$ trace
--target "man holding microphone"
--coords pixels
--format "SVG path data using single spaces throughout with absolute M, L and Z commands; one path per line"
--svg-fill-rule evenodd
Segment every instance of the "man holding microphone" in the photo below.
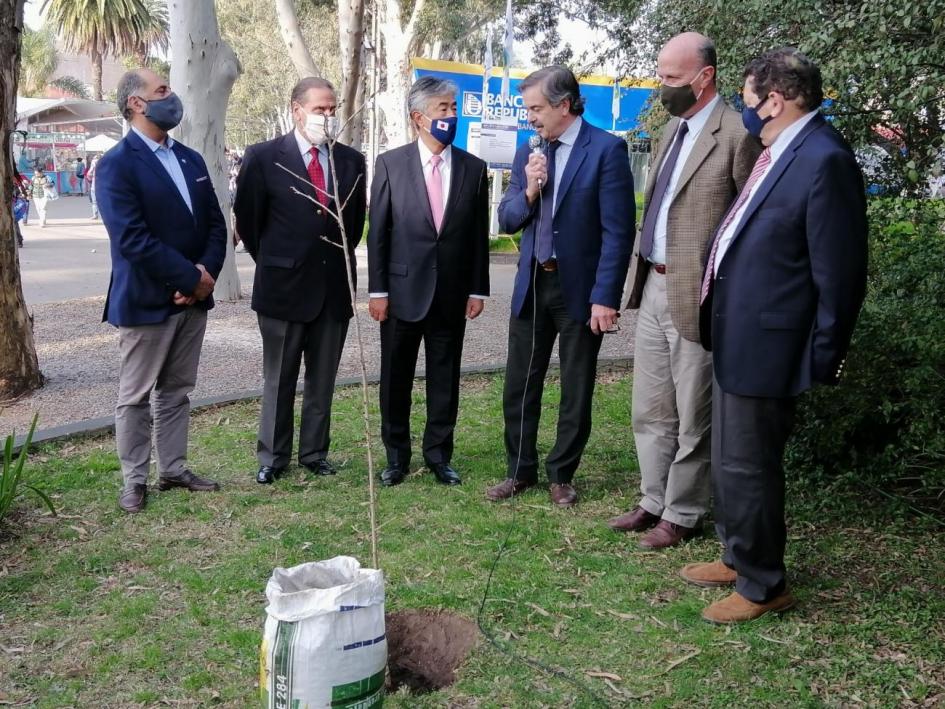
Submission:
M 602 334 L 616 327 L 621 294 L 632 248 L 635 217 L 634 192 L 626 142 L 589 124 L 582 118 L 584 104 L 575 75 L 565 67 L 551 66 L 532 73 L 519 85 L 531 124 L 547 146 L 541 155 L 522 145 L 514 160 L 510 186 L 499 207 L 500 226 L 506 234 L 522 230 L 521 253 L 513 293 L 504 399 L 505 435 L 508 464 L 508 479 L 486 491 L 488 499 L 495 501 L 509 498 L 538 483 L 537 437 L 544 380 L 556 338 L 560 337 L 561 398 L 556 441 L 546 460 L 552 502 L 561 508 L 575 505 L 578 495 L 571 484 L 591 430 L 591 406 Z

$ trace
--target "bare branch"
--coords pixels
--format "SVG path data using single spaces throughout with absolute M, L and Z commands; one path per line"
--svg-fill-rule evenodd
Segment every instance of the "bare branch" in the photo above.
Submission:
M 336 247 L 340 249 L 344 248 L 343 244 L 338 243 L 333 241 L 326 236 L 322 235 L 318 238 L 322 241 Z

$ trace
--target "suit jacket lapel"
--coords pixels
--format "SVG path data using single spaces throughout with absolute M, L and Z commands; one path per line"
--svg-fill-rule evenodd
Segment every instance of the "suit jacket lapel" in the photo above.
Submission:
M 678 127 L 679 119 L 673 118 L 663 131 L 662 135 L 652 162 L 649 167 L 646 185 L 644 195 L 644 204 L 648 205 L 650 201 L 660 167 L 665 157 L 668 147 L 676 133 Z
M 718 144 L 714 134 L 721 129 L 722 113 L 726 107 L 720 98 L 719 101 L 708 118 L 705 125 L 696 140 L 684 165 L 675 189 L 672 199 L 676 198 L 701 165 Z
M 134 132 L 130 131 L 126 137 L 130 144 L 134 150 L 134 154 L 143 162 L 163 181 L 165 185 L 179 202 L 180 206 L 189 213 L 190 212 L 184 199 L 181 195 L 176 185 L 168 172 L 159 159 L 145 142 Z
M 419 149 L 415 140 L 409 146 L 405 154 L 407 163 L 405 167 L 410 180 L 413 185 L 414 194 L 420 195 L 416 198 L 425 207 L 421 210 L 425 216 L 432 232 L 436 233 L 432 213 L 421 163 Z
M 305 164 L 293 131 L 283 137 L 278 153 L 278 162 L 301 180 L 289 174 L 285 175 L 287 182 L 305 194 L 313 198 L 315 197 L 315 189 L 311 185 Z
M 557 192 L 553 213 L 555 213 L 566 195 L 576 174 L 587 156 L 586 145 L 589 141 L 589 124 L 584 120 L 575 143 L 572 147 Z
M 451 151 L 450 179 L 449 194 L 444 210 L 444 214 L 440 232 L 442 234 L 452 214 L 455 210 L 455 204 L 459 200 L 463 186 L 466 169 L 466 162 L 465 158 L 457 148 L 453 147 Z
M 733 244 L 754 214 L 765 200 L 782 175 L 795 158 L 798 150 L 811 132 L 823 125 L 824 119 L 819 115 L 812 118 L 809 122 L 786 148 L 784 152 L 770 169 L 763 179 L 757 190 L 750 200 L 735 232 L 732 237 Z
M 177 141 L 174 144 L 171 148 L 177 158 L 185 179 L 185 183 L 188 191 L 192 207 L 192 211 L 195 221 L 197 217 L 198 204 L 195 198 L 195 185 L 196 179 L 203 175 L 198 175 L 195 171 L 195 167 Z

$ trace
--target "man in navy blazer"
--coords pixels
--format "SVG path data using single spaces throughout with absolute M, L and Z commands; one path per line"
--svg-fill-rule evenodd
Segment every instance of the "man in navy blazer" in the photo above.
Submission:
M 160 490 L 179 487 L 195 491 L 218 490 L 217 483 L 194 475 L 187 467 L 188 394 L 194 389 L 208 311 L 213 305 L 211 294 L 225 256 L 227 228 L 202 155 L 169 138 L 168 133 L 181 119 L 183 107 L 164 79 L 148 69 L 126 72 L 117 88 L 117 106 L 132 128 L 124 139 L 102 157 L 96 170 L 96 193 L 100 212 L 110 239 L 112 270 L 103 319 L 119 328 L 120 370 L 115 422 L 117 448 L 125 484 L 118 503 L 128 513 L 140 512 L 145 507 L 151 451 L 153 390 L 153 436 L 157 455 Z
M 522 231 L 520 259 L 513 292 L 504 401 L 508 478 L 486 492 L 489 500 L 503 500 L 537 484 L 538 458 L 536 445 L 544 379 L 556 338 L 560 336 L 561 396 L 556 441 L 546 460 L 552 502 L 566 508 L 578 501 L 572 481 L 591 430 L 591 407 L 598 353 L 604 333 L 615 328 L 634 237 L 635 213 L 634 192 L 626 142 L 582 120 L 583 102 L 575 76 L 566 67 L 552 66 L 534 72 L 519 84 L 530 122 L 545 145 L 540 151 L 523 144 L 515 156 L 509 187 L 499 207 L 499 224 L 505 233 Z
M 791 47 L 766 52 L 745 69 L 743 120 L 749 132 L 760 137 L 765 147 L 742 191 L 722 221 L 710 247 L 703 284 L 700 323 L 703 345 L 713 353 L 712 463 L 717 533 L 725 546 L 721 561 L 686 566 L 681 572 L 684 579 L 701 586 L 735 586 L 735 592 L 705 609 L 702 617 L 717 624 L 738 622 L 789 609 L 795 602 L 786 585 L 784 559 L 785 540 L 783 452 L 794 421 L 796 396 L 816 384 L 834 384 L 838 382 L 865 291 L 867 258 L 867 224 L 863 179 L 850 147 L 818 111 L 823 99 L 820 69 L 805 56 Z

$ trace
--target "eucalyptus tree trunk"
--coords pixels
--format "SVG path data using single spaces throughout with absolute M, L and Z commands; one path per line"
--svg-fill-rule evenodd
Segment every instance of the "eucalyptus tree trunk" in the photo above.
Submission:
M 289 54 L 291 60 L 300 78 L 312 77 L 323 77 L 320 69 L 315 63 L 300 30 L 297 14 L 292 0 L 275 0 L 275 6 L 280 32 Z
M 339 96 L 341 122 L 345 128 L 340 138 L 341 142 L 360 150 L 361 139 L 363 130 L 363 111 L 357 110 L 363 104 L 363 91 L 362 72 L 365 0 L 338 0 L 337 7 L 341 61 L 342 84 Z
M 9 400 L 40 387 L 44 381 L 38 363 L 32 329 L 32 319 L 27 309 L 22 289 L 14 222 L 11 208 L 14 174 L 10 140 L 9 136 L 14 127 L 17 84 L 23 16 L 24 0 L 0 0 L 0 133 L 3 137 L 0 165 L 0 182 L 4 203 L 0 213 L 0 334 L 0 400 Z
M 231 202 L 229 194 L 228 166 L 225 159 L 224 127 L 228 102 L 233 85 L 242 69 L 236 55 L 220 35 L 213 0 L 170 0 L 168 4 L 172 58 L 170 85 L 181 98 L 185 107 L 183 120 L 174 133 L 181 142 L 199 152 L 204 157 L 222 210 L 227 219 L 228 233 L 225 261 L 213 294 L 221 300 L 238 300 L 241 296 L 232 235 Z
M 378 98 L 378 102 L 384 114 L 384 131 L 387 137 L 387 146 L 396 147 L 409 142 L 409 120 L 406 103 L 411 77 L 410 57 L 416 46 L 416 34 L 418 19 L 423 10 L 424 0 L 416 0 L 407 23 L 403 23 L 403 0 L 378 0 L 379 9 L 379 24 L 383 42 L 383 52 L 387 85 L 385 89 Z

